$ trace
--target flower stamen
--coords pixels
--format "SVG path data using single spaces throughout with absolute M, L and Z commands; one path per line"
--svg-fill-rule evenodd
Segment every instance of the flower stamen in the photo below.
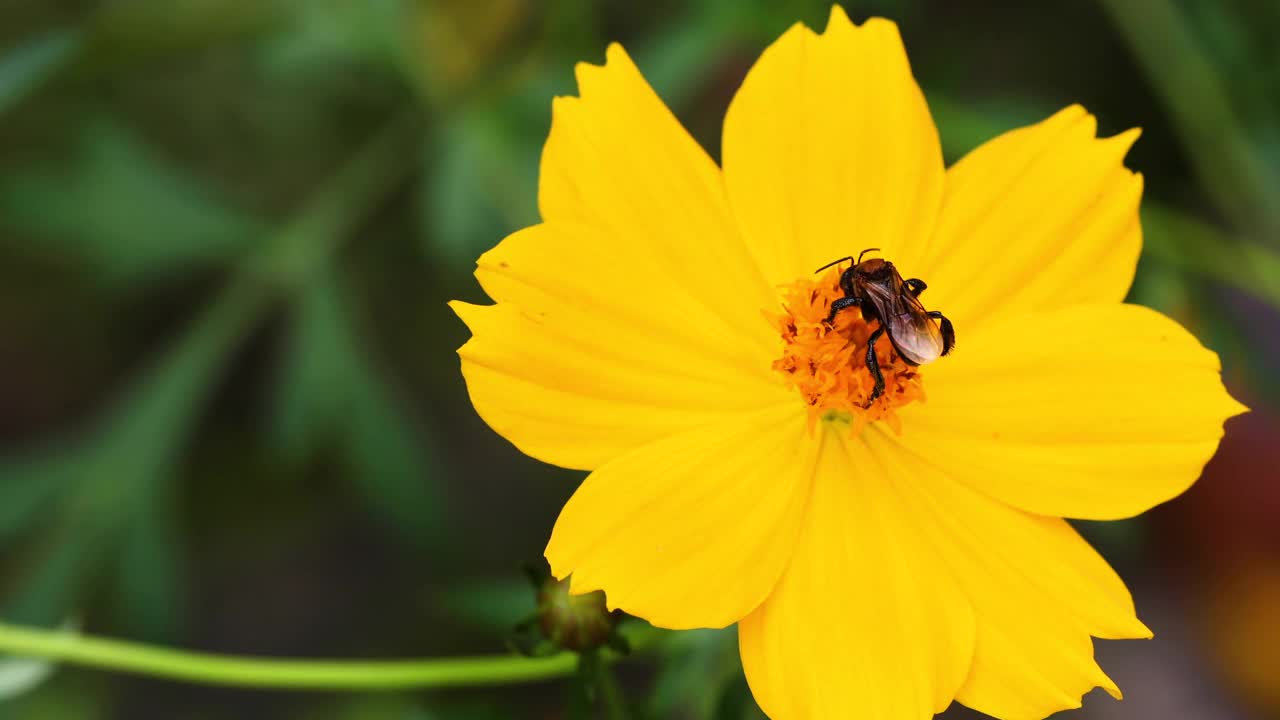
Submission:
M 849 422 L 853 433 L 859 432 L 868 422 L 883 420 L 898 434 L 902 430 L 895 409 L 916 400 L 925 400 L 920 369 L 904 361 L 898 354 L 889 338 L 883 335 L 876 343 L 876 358 L 885 382 L 884 394 L 872 401 L 875 381 L 866 364 L 867 345 L 871 334 L 879 327 L 878 322 L 866 322 L 858 308 L 848 308 L 838 313 L 830 326 L 826 322 L 833 301 L 844 296 L 839 284 L 840 270 L 836 268 L 812 278 L 802 278 L 784 289 L 782 299 L 783 313 L 765 313 L 779 332 L 783 343 L 782 355 L 771 366 L 783 376 L 788 386 L 795 388 L 808 407 L 810 431 L 821 420 Z

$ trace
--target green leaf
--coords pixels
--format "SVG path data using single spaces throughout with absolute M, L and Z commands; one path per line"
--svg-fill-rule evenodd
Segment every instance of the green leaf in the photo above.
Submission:
M 696 630 L 675 634 L 664 646 L 664 661 L 655 679 L 653 689 L 649 697 L 649 707 L 651 716 L 662 718 L 675 716 L 681 712 L 690 712 L 694 718 L 711 718 L 719 698 L 715 692 L 708 692 L 707 687 L 716 687 L 741 673 L 737 650 L 736 629 L 730 628 L 715 630 Z
M 71 467 L 63 451 L 59 449 L 46 451 L 27 458 L 5 459 L 0 463 L 0 544 L 8 543 L 27 529 L 33 521 L 54 502 L 58 495 L 72 485 Z
M 681 22 L 670 23 L 668 27 L 647 37 L 634 51 L 635 62 L 642 70 L 647 80 L 667 105 L 673 108 L 680 108 L 688 104 L 698 90 L 711 80 L 706 72 L 690 72 L 690 68 L 713 68 L 733 47 L 712 37 L 725 32 L 711 19 L 720 20 L 715 14 L 704 9 L 691 11 Z
M 2 658 L 0 662 L 0 702 L 6 701 L 24 694 L 36 688 L 48 679 L 55 669 L 55 665 L 49 661 L 18 658 Z
M 1181 270 L 1214 280 L 1252 295 L 1280 309 L 1280 253 L 1247 240 L 1235 237 L 1212 225 L 1168 207 L 1148 202 L 1143 209 L 1144 253 Z
M 0 703 L 22 696 L 44 684 L 53 674 L 57 668 L 56 664 L 48 660 L 17 657 L 0 657 Z M 62 629 L 69 634 L 78 632 L 78 622 L 64 621 Z
M 114 579 L 114 615 L 119 631 L 133 639 L 155 642 L 171 642 L 181 636 L 186 605 L 184 561 L 182 556 L 183 538 L 177 524 L 177 509 L 172 501 L 176 488 L 172 482 L 158 482 L 152 492 L 140 499 L 138 511 L 134 513 L 124 531 Z
M 236 258 L 260 237 L 263 224 L 221 203 L 208 190 L 176 168 L 123 127 L 106 120 L 95 120 L 84 126 L 73 161 L 67 167 L 33 167 L 0 176 L 0 211 L 8 228 L 29 237 L 43 252 L 70 256 L 86 263 L 106 281 L 118 283 L 141 282 Z
M 360 63 L 404 69 L 407 50 L 405 42 L 410 24 L 407 9 L 412 3 L 404 0 L 363 0 L 359 2 L 344 0 L 290 0 L 287 18 L 280 33 L 270 42 L 264 44 L 261 57 L 267 73 L 283 77 L 330 71 L 337 67 L 349 68 Z
M 439 609 L 449 617 L 483 631 L 496 635 L 508 633 L 513 627 L 531 614 L 536 609 L 535 590 L 526 580 L 514 579 L 455 581 L 442 588 L 435 594 L 434 600 Z
M 80 47 L 80 34 L 70 30 L 58 30 L 38 36 L 0 58 L 0 115 L 21 101 L 66 65 Z
M 1205 192 L 1238 229 L 1249 231 L 1274 244 L 1280 243 L 1280 212 L 1274 199 L 1280 195 L 1280 173 L 1266 165 L 1263 155 L 1253 146 L 1251 134 L 1230 94 L 1229 75 L 1206 49 L 1198 27 L 1175 0 L 1149 0 L 1139 3 L 1128 0 L 1099 0 L 1145 72 L 1195 170 Z
M 716 703 L 713 720 L 766 720 L 766 716 L 759 708 L 751 692 L 744 674 L 738 672 L 724 684 Z
M 81 528 L 71 533 L 65 525 L 35 552 L 36 567 L 33 574 L 23 579 L 21 586 L 14 596 L 6 599 L 3 618 L 16 623 L 46 627 L 53 627 L 75 609 L 85 575 L 104 551 L 96 528 Z
M 1164 262 L 1140 260 L 1135 280 L 1127 299 L 1131 302 L 1153 308 L 1174 317 L 1184 314 L 1192 300 L 1191 284 L 1200 281 Z
M 954 162 L 973 149 L 1007 131 L 1043 120 L 1052 114 L 1052 110 L 1029 102 L 1009 98 L 981 103 L 958 103 L 941 93 L 928 92 L 929 109 L 938 127 L 944 155 L 948 162 Z
M 102 691 L 110 680 L 105 675 L 75 672 L 57 673 L 26 693 L 0 701 L 0 718 L 18 720 L 97 720 L 108 717 L 112 704 L 104 701 Z
M 349 457 L 354 477 L 370 505 L 410 537 L 423 541 L 437 541 L 446 536 L 442 503 L 437 482 L 442 475 L 434 439 L 418 422 L 411 422 L 403 404 L 395 400 L 390 387 L 367 366 L 356 365 L 351 385 L 352 393 L 349 417 L 346 424 Z
M 280 449 L 297 460 L 332 438 L 337 443 L 366 502 L 407 537 L 425 542 L 442 536 L 441 503 L 435 479 L 440 476 L 438 452 L 429 433 L 412 420 L 387 383 L 363 353 L 343 296 L 334 277 L 324 273 L 302 293 L 294 310 L 294 332 L 282 367 L 274 433 Z
M 339 387 L 349 382 L 347 363 L 350 354 L 345 315 L 334 288 L 328 283 L 316 283 L 302 291 L 293 311 L 290 336 L 278 377 L 275 420 L 273 426 L 275 445 L 292 461 L 300 461 L 324 440 L 323 433 L 340 421 L 348 389 Z
M 231 42 L 266 31 L 284 15 L 284 5 L 291 0 L 258 0 L 254 2 L 228 2 L 224 0 L 121 0 L 110 3 L 102 3 L 87 25 L 84 51 L 75 64 L 74 71 L 81 78 L 91 78 L 106 73 L 118 73 L 133 66 L 156 62 L 166 56 L 182 56 L 202 48 Z
M 518 100 L 482 106 L 457 116 L 450 122 L 438 128 L 424 163 L 427 173 L 419 211 L 428 253 L 458 272 L 470 272 L 477 256 L 514 230 L 536 223 L 539 217 L 536 205 L 538 158 L 542 137 L 506 126 L 504 115 L 518 111 L 521 106 Z
M 112 558 L 135 521 L 147 522 L 142 511 L 157 501 L 157 493 L 165 492 L 185 440 L 189 436 L 216 373 L 260 309 L 261 293 L 242 287 L 221 297 L 150 372 L 138 378 L 133 387 L 96 421 L 89 433 L 75 443 L 59 445 L 62 455 L 55 472 L 69 484 L 48 544 L 48 557 L 35 565 L 35 574 L 22 584 L 20 592 L 8 601 L 6 615 L 20 621 L 47 624 L 66 615 L 87 578 Z M 50 476 L 34 473 L 23 481 L 37 482 Z M 35 469 L 51 467 L 39 461 L 28 464 Z M 151 533 L 142 529 L 144 539 Z
M 44 545 L 47 554 L 34 564 L 34 575 L 20 582 L 18 595 L 6 599 L 5 617 L 33 624 L 55 623 L 89 579 L 111 560 L 123 541 L 134 540 L 141 573 L 152 563 L 173 569 L 178 563 L 163 547 L 146 548 L 147 543 L 163 543 L 170 530 L 161 523 L 126 539 L 125 532 L 167 503 L 180 454 L 207 400 L 217 372 L 260 316 L 268 301 L 309 278 L 316 267 L 325 267 L 338 241 L 401 181 L 406 170 L 404 144 L 416 123 L 410 115 L 396 117 L 353 154 L 349 162 L 317 189 L 300 211 L 276 232 L 231 283 L 149 371 L 139 375 L 127 391 L 98 418 L 83 436 L 47 449 L 21 465 L 38 479 L 42 473 L 68 478 L 69 487 Z M 144 588 L 149 604 L 164 595 Z M 176 586 L 176 578 L 163 583 Z

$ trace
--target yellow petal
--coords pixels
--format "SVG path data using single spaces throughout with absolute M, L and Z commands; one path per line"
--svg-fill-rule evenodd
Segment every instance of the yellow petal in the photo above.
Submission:
M 578 224 L 560 223 L 539 225 L 516 232 L 479 258 L 476 276 L 489 296 L 498 302 L 518 309 L 542 328 L 559 336 L 572 336 L 588 354 L 619 358 L 658 373 L 654 383 L 673 373 L 693 375 L 720 385 L 747 382 L 777 384 L 768 367 L 778 351 L 776 333 L 756 307 L 733 308 L 750 332 L 726 324 L 690 295 L 696 288 L 686 288 L 680 279 L 664 272 L 655 259 L 655 249 L 643 243 L 621 244 L 610 242 L 591 227 Z M 719 395 L 711 393 L 706 404 L 714 404 Z M 723 301 L 730 306 L 738 301 L 729 296 Z
M 974 637 L 974 618 L 968 600 L 920 527 L 920 519 L 912 509 L 915 478 L 891 473 L 870 460 L 862 443 L 848 439 L 848 427 L 825 426 L 822 449 L 808 511 L 793 558 L 773 594 L 739 625 L 740 650 L 747 679 L 759 704 L 773 720 L 801 720 L 854 717 L 867 720 L 926 720 L 947 707 L 969 671 Z
M 609 604 L 664 628 L 726 627 L 752 611 L 772 589 L 790 557 L 808 499 L 817 445 L 807 436 L 803 408 L 792 401 L 784 406 L 667 438 L 611 461 L 592 473 L 564 507 L 545 552 L 554 573 L 559 579 L 571 574 L 572 593 L 604 589 Z
M 1033 515 L 1000 503 L 956 480 L 925 459 L 906 452 L 884 431 L 869 433 L 868 444 L 890 473 L 914 478 L 923 501 L 918 508 L 917 526 L 929 534 L 969 597 L 978 622 L 972 669 L 957 697 L 964 704 L 1003 720 L 1039 720 L 1061 710 L 1080 706 L 1082 696 L 1098 685 L 1119 698 L 1119 690 L 1095 663 L 1090 635 L 1114 639 L 1151 637 L 1150 631 L 1136 618 L 1130 593 L 1112 569 L 1064 520 Z
M 578 64 L 576 73 L 581 97 L 561 97 L 554 100 L 551 132 L 543 151 L 539 187 L 539 205 L 544 222 L 579 224 L 588 227 L 605 254 L 616 253 L 613 265 L 596 279 L 607 286 L 619 279 L 629 280 L 626 290 L 640 292 L 654 301 L 689 303 L 728 327 L 757 329 L 760 308 L 776 306 L 776 297 L 741 242 L 728 208 L 720 170 L 652 90 L 624 50 L 615 43 L 608 48 L 605 66 Z M 635 255 L 649 259 L 644 268 L 630 266 Z M 651 288 L 645 284 L 650 278 L 659 284 Z M 664 277 L 649 278 L 656 271 Z
M 972 339 L 962 336 L 956 352 L 926 368 L 927 403 L 900 408 L 904 446 L 977 489 L 1029 512 L 1058 517 L 1113 519 L 1132 516 L 1181 493 L 1193 483 L 1218 446 L 1224 420 L 1245 410 L 1223 388 L 1218 358 L 1177 323 L 1155 311 L 1135 305 L 1085 305 L 1008 317 L 985 325 Z
M 1039 124 L 1012 131 L 983 144 L 947 171 L 945 196 L 930 256 L 921 263 L 930 288 L 927 303 L 951 316 L 959 331 L 972 330 L 976 323 L 1000 314 L 1092 302 L 1122 302 L 1132 282 L 1142 243 L 1138 212 L 1143 186 L 1142 177 L 1124 168 L 1122 160 L 1139 133 L 1135 129 L 1107 139 L 1096 139 L 1096 119 L 1079 106 L 1070 106 Z
M 922 94 L 912 75 L 896 24 L 877 18 L 855 27 L 837 5 L 821 37 L 802 25 L 794 26 L 762 54 L 734 98 L 724 123 L 723 152 L 725 181 L 742 233 L 773 284 L 789 282 L 841 256 L 856 255 L 862 248 L 877 247 L 909 273 L 926 251 L 943 193 L 944 169 L 937 132 Z
M 572 245 L 573 239 L 538 226 L 516 234 L 481 259 L 480 277 L 488 276 L 487 264 L 509 262 L 502 278 L 493 277 L 486 284 L 501 302 L 491 307 L 457 302 L 450 304 L 474 335 L 459 351 L 468 391 L 476 411 L 494 430 L 532 457 L 568 468 L 592 469 L 630 450 L 675 433 L 766 406 L 784 395 L 763 364 L 758 370 L 745 369 L 684 336 L 697 329 L 668 318 L 669 308 L 658 303 L 651 313 L 636 294 L 612 295 L 609 287 L 591 275 L 558 274 L 550 268 L 539 268 L 536 256 L 540 246 L 554 256 L 557 245 Z M 706 327 L 705 336 L 733 350 L 743 345 L 717 325 Z M 586 245 L 574 260 L 589 260 L 597 255 Z M 526 278 L 543 286 L 518 286 Z M 567 269 L 578 268 L 565 254 Z
M 768 287 L 742 242 L 729 213 L 719 169 L 667 110 L 620 47 L 613 45 L 606 66 L 578 65 L 581 98 L 558 98 L 554 103 L 552 129 L 543 154 L 539 201 L 545 223 L 513 234 L 480 258 L 477 278 L 498 307 L 453 306 L 473 331 L 473 338 L 460 352 L 471 398 L 480 415 L 498 432 L 531 456 L 562 466 L 591 469 L 623 453 L 670 434 L 771 404 L 784 391 L 769 367 L 777 352 L 777 338 L 760 310 L 777 306 L 776 292 Z

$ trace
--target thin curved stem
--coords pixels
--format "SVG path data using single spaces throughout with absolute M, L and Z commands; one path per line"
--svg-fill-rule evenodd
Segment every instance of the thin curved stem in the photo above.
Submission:
M 515 684 L 568 676 L 576 671 L 577 657 L 570 653 L 535 659 L 509 655 L 382 661 L 355 661 L 271 659 L 181 651 L 60 631 L 20 627 L 0 623 L 0 652 L 111 671 L 130 673 L 198 684 L 302 690 L 394 690 Z

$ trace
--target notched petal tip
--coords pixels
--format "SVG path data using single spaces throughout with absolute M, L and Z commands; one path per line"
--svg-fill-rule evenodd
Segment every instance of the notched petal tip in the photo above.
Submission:
M 572 574 L 570 570 L 567 574 L 569 585 L 569 595 L 584 595 L 602 589 L 597 583 L 589 583 L 581 574 Z M 606 594 L 606 601 L 607 605 L 610 610 L 616 609 L 616 606 L 608 600 Z M 557 576 L 559 580 L 565 578 Z
M 818 39 L 821 35 L 802 22 L 795 22 L 790 27 L 762 52 L 761 57 L 756 63 L 757 67 L 762 59 L 770 55 L 782 52 L 782 50 L 774 48 L 782 48 L 797 42 L 806 42 Z M 748 73 L 748 75 L 755 71 L 755 65 Z
M 1105 692 L 1117 701 L 1123 700 L 1123 693 L 1119 687 L 1099 666 L 1098 671 L 1099 676 L 1097 680 L 1097 687 L 1101 687 Z
M 1096 138 L 1099 147 L 1104 148 L 1104 153 L 1113 154 L 1115 164 L 1132 176 L 1133 172 L 1126 169 L 1123 163 L 1129 152 L 1141 135 L 1141 130 L 1136 127 L 1106 138 Z
M 732 100 L 723 127 L 722 166 L 729 197 L 746 242 L 771 285 L 786 283 L 847 252 L 848 237 L 869 237 L 905 266 L 926 247 L 940 204 L 945 171 L 935 125 L 914 76 L 896 24 L 876 17 L 855 26 L 841 6 L 835 5 L 821 34 L 800 23 L 792 26 L 760 55 Z M 849 174 L 850 166 L 863 169 Z
M 1096 142 L 1115 153 L 1116 162 L 1121 162 L 1133 145 L 1140 137 L 1143 131 L 1141 127 L 1133 127 L 1109 137 L 1099 137 L 1097 117 L 1080 104 L 1076 103 L 1063 108 L 1039 124 L 1045 126 L 1060 125 L 1070 135 L 1074 135 L 1085 143 Z
M 1108 626 L 1094 625 L 1089 628 L 1089 634 L 1093 637 L 1106 640 L 1148 640 L 1154 637 L 1153 631 L 1138 618 L 1130 600 L 1130 608 L 1123 618 L 1118 616 L 1114 618 L 1114 625 Z
M 816 32 L 801 20 L 792 24 L 776 39 L 765 48 L 760 57 L 747 74 L 748 79 L 756 71 L 764 58 L 786 52 L 785 49 L 797 42 L 805 42 L 819 38 L 820 34 Z M 731 105 L 738 100 L 737 94 L 731 101 Z
M 824 33 L 841 32 L 849 30 L 862 31 L 889 32 L 900 41 L 900 31 L 896 22 L 890 19 L 879 16 L 870 17 L 860 24 L 853 22 L 844 7 L 838 4 L 834 4 L 830 11 Z
M 1118 142 L 1125 142 L 1130 148 L 1140 138 L 1143 133 L 1143 128 L 1139 127 L 1133 127 L 1106 139 Z
M 472 331 L 474 337 L 473 319 L 487 307 L 494 307 L 478 305 L 458 300 L 452 300 L 445 303 L 463 323 Z M 460 353 L 463 348 L 459 348 Z
M 574 69 L 578 90 L 578 97 L 583 98 L 595 93 L 598 89 L 603 92 L 607 90 L 604 86 L 609 75 L 617 72 L 630 73 L 640 76 L 639 71 L 634 62 L 620 43 L 612 41 L 606 48 L 604 63 L 598 64 L 587 62 L 579 62 L 575 64 Z
M 1122 162 L 1131 148 L 1141 136 L 1143 132 L 1142 127 L 1133 127 L 1108 137 L 1103 137 L 1098 134 L 1098 124 L 1097 117 L 1080 104 L 1073 104 L 1060 111 L 1050 118 L 1044 123 L 1063 122 L 1065 126 L 1081 125 L 1073 130 L 1079 133 L 1086 143 L 1095 142 L 1113 153 L 1117 162 Z
M 553 97 L 551 105 L 551 130 L 543 152 L 544 157 L 555 154 L 569 144 L 565 137 L 571 137 L 572 128 L 580 121 L 584 99 L 575 95 L 562 95 Z M 543 195 L 540 191 L 539 196 L 539 208 L 545 220 L 548 211 L 542 207 Z M 540 178 L 540 184 L 545 181 Z
M 1248 413 L 1252 412 L 1252 409 L 1235 398 L 1230 393 L 1226 391 L 1224 386 L 1224 392 L 1226 399 L 1224 410 L 1227 413 L 1223 421 Z
M 1076 118 L 1090 114 L 1086 108 L 1081 103 L 1073 103 L 1060 110 L 1051 117 L 1051 119 L 1060 117 L 1067 118 Z
M 1079 106 L 1082 113 L 1076 116 L 1072 120 L 1072 125 L 1079 125 L 1079 132 L 1091 140 L 1097 138 L 1097 117 L 1082 106 Z
M 574 74 L 578 92 L 577 97 L 583 97 L 587 95 L 589 86 L 593 83 L 595 76 L 606 71 L 607 67 L 607 63 L 597 64 L 585 61 L 581 61 L 574 64 Z
M 905 56 L 905 44 L 902 37 L 900 26 L 894 21 L 881 17 L 871 17 L 861 24 L 854 27 L 858 30 L 865 33 L 883 35 L 886 42 L 893 46 L 902 48 Z
M 556 546 L 556 540 L 554 535 L 544 550 L 544 556 L 548 563 L 552 577 L 561 582 L 568 581 L 568 594 L 574 596 L 587 594 L 603 589 L 599 583 L 590 581 L 587 575 L 583 573 L 575 572 L 574 563 L 566 559 Z M 606 595 L 606 601 L 610 610 L 618 609 Z
M 558 115 L 562 115 L 567 111 L 581 102 L 581 98 L 575 95 L 558 95 L 553 97 L 552 102 L 552 113 L 553 121 Z
M 1175 341 L 1176 334 L 1181 334 L 1199 346 L 1203 354 L 1209 358 L 1208 362 L 1212 369 L 1219 374 L 1218 378 L 1219 396 L 1216 408 L 1222 419 L 1222 424 L 1232 418 L 1251 412 L 1251 408 L 1234 397 L 1226 387 L 1221 377 L 1222 365 L 1220 356 L 1214 351 L 1202 345 L 1197 337 L 1176 320 L 1165 315 L 1157 310 L 1143 306 L 1131 306 L 1140 308 L 1148 312 L 1152 318 L 1171 324 L 1177 330 L 1160 338 L 1163 343 L 1171 343 Z
M 543 554 L 548 564 L 549 570 L 553 578 L 559 581 L 563 581 L 570 578 L 572 570 L 566 564 L 557 561 L 553 554 L 549 545 L 544 550 Z
M 632 63 L 630 56 L 619 42 L 614 41 L 609 43 L 606 49 L 606 64 L 614 62 L 621 62 Z
M 860 24 L 854 23 L 841 5 L 834 5 L 830 14 L 828 23 L 821 37 L 832 42 L 862 44 L 868 46 L 879 46 L 893 58 L 899 59 L 909 67 L 908 56 L 900 29 L 897 23 L 889 19 L 877 16 L 868 18 Z
M 828 22 L 824 32 L 830 31 L 837 28 L 856 27 L 852 22 L 847 13 L 842 6 L 838 4 L 834 4 L 831 9 L 828 18 Z

